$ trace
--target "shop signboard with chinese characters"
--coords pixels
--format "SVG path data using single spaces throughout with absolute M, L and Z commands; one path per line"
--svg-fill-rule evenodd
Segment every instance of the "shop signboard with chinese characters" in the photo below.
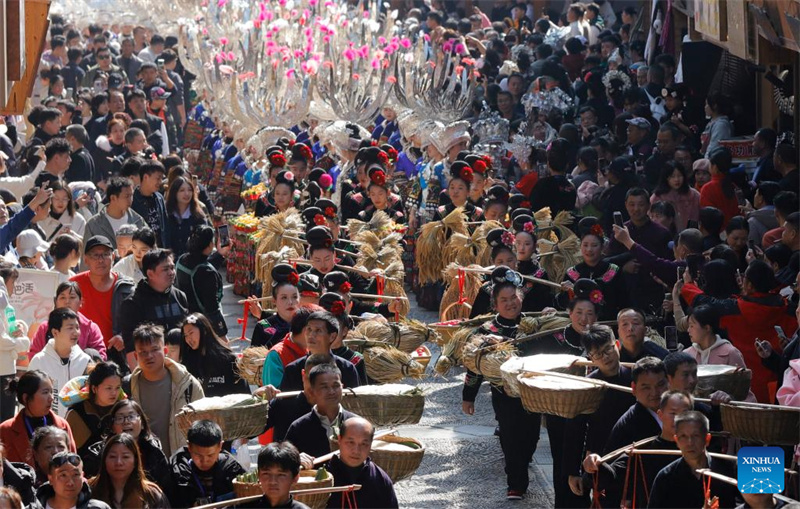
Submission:
M 54 308 L 54 297 L 59 281 L 59 276 L 57 272 L 32 269 L 18 269 L 19 276 L 14 285 L 13 292 L 8 298 L 15 311 L 16 320 L 24 321 L 29 327 L 28 335 L 31 339 L 41 323 L 47 321 L 49 314 Z

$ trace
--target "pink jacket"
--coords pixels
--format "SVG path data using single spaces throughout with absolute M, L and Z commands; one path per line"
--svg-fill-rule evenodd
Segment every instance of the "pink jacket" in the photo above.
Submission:
M 700 199 L 700 193 L 695 189 L 689 187 L 689 192 L 685 194 L 681 194 L 674 190 L 670 190 L 668 193 L 661 195 L 652 194 L 651 199 L 651 204 L 661 201 L 671 202 L 676 212 L 675 223 L 677 231 L 679 232 L 685 229 L 689 220 L 699 221 Z
M 92 348 L 96 350 L 104 360 L 107 359 L 106 348 L 102 334 L 98 325 L 83 315 L 82 313 L 78 312 L 80 331 L 80 336 L 78 341 L 78 345 L 81 349 Z M 47 321 L 41 323 L 33 338 L 28 358 L 32 359 L 35 354 L 43 350 L 47 342 Z
M 701 350 L 696 343 L 684 351 L 695 358 L 698 364 L 707 365 L 726 365 L 747 368 L 743 356 L 740 351 L 727 340 L 721 338 L 717 335 L 716 341 L 708 350 Z M 754 394 L 750 391 L 745 401 L 756 402 L 757 400 Z
M 784 374 L 783 384 L 777 392 L 777 399 L 780 405 L 795 407 L 800 407 L 800 359 L 794 359 L 789 362 L 789 367 Z

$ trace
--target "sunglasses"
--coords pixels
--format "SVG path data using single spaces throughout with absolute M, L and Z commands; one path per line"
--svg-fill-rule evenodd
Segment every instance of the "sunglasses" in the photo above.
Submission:
M 110 59 L 110 54 L 106 54 L 102 55 L 97 55 L 96 59 L 97 58 L 99 60 L 105 60 Z
M 53 456 L 50 461 L 51 468 L 59 468 L 68 463 L 76 467 L 80 466 L 82 462 L 81 458 L 77 454 L 71 453 Z

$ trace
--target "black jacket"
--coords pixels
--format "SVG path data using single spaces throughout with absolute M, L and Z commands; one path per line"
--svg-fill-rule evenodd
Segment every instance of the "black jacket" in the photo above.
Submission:
M 76 509 L 111 509 L 105 502 L 91 498 L 91 491 L 86 481 L 84 481 L 76 505 Z M 46 509 L 48 499 L 54 496 L 54 491 L 49 482 L 39 487 L 36 493 L 35 500 L 30 504 L 29 509 Z
M 310 509 L 307 505 L 297 501 L 290 497 L 287 503 L 275 506 L 271 505 L 264 495 L 262 497 L 253 501 L 234 506 L 241 509 Z
M 622 454 L 613 461 L 599 465 L 598 476 L 599 489 L 605 491 L 605 498 L 602 502 L 604 508 L 619 508 L 622 500 L 630 500 L 636 492 L 635 507 L 646 507 L 648 501 L 645 493 L 650 493 L 654 481 L 658 473 L 666 466 L 674 461 L 679 456 L 663 455 L 651 455 L 645 454 L 639 455 L 644 473 L 644 479 L 640 468 L 636 467 L 636 485 L 634 489 L 634 459 L 630 458 L 628 454 Z M 676 443 L 665 440 L 660 436 L 653 441 L 640 447 L 640 449 L 651 450 L 678 450 Z M 623 492 L 627 483 L 626 493 Z
M 285 439 L 288 430 L 292 423 L 301 417 L 312 411 L 313 406 L 308 400 L 305 393 L 301 392 L 296 397 L 280 399 L 274 398 L 270 403 L 266 426 L 265 430 L 273 429 L 273 438 L 277 441 L 281 441 Z
M 285 367 L 280 389 L 286 391 L 303 390 L 302 373 L 308 356 L 305 356 L 292 362 Z M 358 372 L 352 363 L 333 354 L 334 361 L 341 372 L 341 380 L 343 387 L 348 388 L 358 387 L 360 384 Z
M 168 497 L 171 495 L 171 470 L 168 460 L 163 452 L 159 440 L 154 436 L 147 438 L 140 436 L 137 441 L 142 459 L 142 464 L 148 480 L 157 484 Z M 89 446 L 86 452 L 82 457 L 84 462 L 84 476 L 88 479 L 98 474 L 100 469 L 100 460 L 104 442 L 101 440 Z
M 553 175 L 540 179 L 530 193 L 531 210 L 539 210 L 545 207 L 550 207 L 551 213 L 554 218 L 562 210 L 572 211 L 575 206 L 577 195 L 575 186 L 564 175 Z
M 198 499 L 206 499 L 212 501 L 219 501 L 234 498 L 233 492 L 232 481 L 239 475 L 246 472 L 233 455 L 226 451 L 221 451 L 217 463 L 212 467 L 211 474 L 213 478 L 212 491 L 207 493 L 199 480 L 201 476 L 199 472 L 194 466 L 187 448 L 182 446 L 173 456 L 170 461 L 174 491 L 170 499 L 173 507 L 190 507 L 198 505 Z
M 144 278 L 137 285 L 133 294 L 122 303 L 120 320 L 121 324 L 121 334 L 125 343 L 126 352 L 134 352 L 134 347 L 132 334 L 134 329 L 143 322 L 150 322 L 163 326 L 165 332 L 177 327 L 189 313 L 186 295 L 173 285 L 165 292 L 156 292 Z
M 181 361 L 192 375 L 201 383 L 205 397 L 224 396 L 228 394 L 240 393 L 251 394 L 247 382 L 239 377 L 236 365 L 238 360 L 233 352 L 228 352 L 227 358 L 212 357 L 208 355 L 194 355 L 189 357 L 182 355 Z
M 71 163 L 64 176 L 65 180 L 69 183 L 77 181 L 85 181 L 96 182 L 95 177 L 95 167 L 94 160 L 89 152 L 86 148 L 82 147 L 71 154 Z
M 601 454 L 606 441 L 614 426 L 622 415 L 636 402 L 633 396 L 627 393 L 618 391 L 606 391 L 602 402 L 598 410 L 591 414 L 580 415 L 566 421 L 565 436 L 563 447 L 563 463 L 565 471 L 570 475 L 576 476 L 581 474 L 581 462 L 588 452 Z M 620 367 L 619 373 L 613 377 L 606 377 L 597 369 L 587 377 L 630 388 L 631 380 L 631 370 L 625 367 Z
M 603 451 L 604 454 L 614 451 L 622 447 L 642 439 L 660 435 L 661 433 L 661 428 L 655 417 L 650 413 L 651 412 L 637 401 L 619 419 L 611 431 Z
M 312 410 L 295 421 L 290 426 L 286 434 L 285 439 L 293 444 L 299 451 L 310 455 L 314 457 L 320 457 L 331 452 L 329 439 L 325 428 L 316 412 Z M 337 419 L 340 423 L 354 417 L 358 417 L 358 415 L 343 409 Z
M 168 213 L 166 219 L 166 230 L 167 248 L 171 249 L 176 259 L 186 252 L 187 248 L 186 244 L 192 231 L 196 226 L 208 224 L 206 218 L 192 215 L 186 219 L 179 219 L 173 214 Z
M 160 192 L 156 192 L 149 196 L 143 195 L 138 187 L 134 192 L 131 208 L 140 215 L 154 232 L 159 246 L 164 247 L 170 245 L 167 233 L 166 222 L 167 212 L 164 198 Z
M 648 506 L 650 508 L 703 507 L 704 503 L 704 484 L 705 476 L 697 478 L 682 456 L 663 468 L 656 477 L 653 483 Z M 731 508 L 736 506 L 739 498 L 738 488 L 722 481 L 711 478 L 711 493 L 719 498 L 719 508 Z M 735 463 L 726 460 L 709 457 L 708 464 L 711 470 L 729 477 L 736 478 Z
M 216 333 L 221 336 L 227 335 L 228 329 L 221 308 L 221 303 L 223 292 L 223 280 L 213 263 L 214 260 L 222 260 L 221 257 L 213 255 L 209 256 L 186 253 L 177 260 L 176 267 L 176 280 L 175 285 L 186 294 L 189 311 L 203 313 L 210 321 Z
M 34 487 L 36 479 L 36 475 L 34 469 L 25 463 L 10 462 L 4 459 L 2 465 L 3 471 L 2 475 L 3 485 L 13 487 L 19 494 L 22 499 L 23 505 L 27 506 L 33 503 L 35 499 L 34 492 Z
M 368 457 L 357 476 L 352 477 L 351 469 L 341 461 L 337 455 L 327 465 L 328 471 L 334 476 L 334 486 L 346 486 L 352 484 L 361 485 L 361 489 L 354 492 L 357 507 L 365 509 L 373 508 L 386 509 L 394 509 L 399 507 L 392 481 L 386 473 Z M 327 507 L 333 509 L 343 508 L 342 493 L 333 493 L 329 499 Z
M 251 342 L 251 347 L 261 346 L 270 348 L 282 340 L 290 331 L 290 324 L 284 320 L 276 313 L 269 315 L 262 313 L 262 319 L 255 325 Z

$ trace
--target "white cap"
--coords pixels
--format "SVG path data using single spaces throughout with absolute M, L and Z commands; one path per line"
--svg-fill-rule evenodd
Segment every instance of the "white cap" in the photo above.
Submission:
M 26 257 L 30 258 L 34 257 L 37 252 L 43 253 L 47 252 L 50 244 L 42 239 L 36 231 L 29 229 L 20 232 L 16 240 L 17 250 L 19 257 Z

